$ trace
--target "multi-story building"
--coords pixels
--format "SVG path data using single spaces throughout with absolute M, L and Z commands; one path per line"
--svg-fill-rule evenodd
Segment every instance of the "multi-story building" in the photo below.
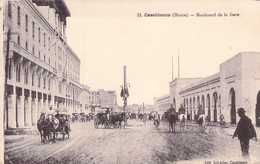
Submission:
M 194 119 L 200 105 L 204 109 L 205 113 L 209 118 L 210 121 L 219 121 L 220 114 L 223 114 L 227 122 L 234 124 L 238 122 L 239 117 L 236 112 L 237 108 L 243 107 L 246 111 L 246 115 L 250 117 L 257 126 L 260 126 L 260 53 L 252 52 L 243 52 L 245 53 L 240 53 L 228 60 L 224 62 L 220 65 L 220 72 L 205 78 L 191 79 L 175 79 L 169 83 L 170 91 L 170 103 L 174 104 L 175 108 L 179 108 L 181 104 L 186 108 L 186 112 L 191 114 L 191 118 Z
M 98 89 L 100 90 L 94 90 L 90 91 L 89 98 L 89 103 L 92 109 L 92 113 L 95 107 L 100 107 L 98 108 L 107 107 L 114 109 L 117 107 L 117 96 L 116 91 L 106 91 L 102 89 Z
M 67 107 L 70 112 L 80 107 L 80 96 L 81 87 L 79 83 L 80 79 L 80 60 L 67 43 L 66 32 L 66 18 L 70 16 L 70 12 L 64 1 L 43 0 L 21 0 L 19 1 L 6 1 L 4 5 L 3 29 L 4 39 L 4 49 L 3 53 L 7 63 L 7 78 L 6 105 L 4 111 L 4 122 L 5 128 L 17 128 L 28 127 L 36 125 L 40 113 L 47 110 L 50 104 L 55 108 Z
M 85 85 L 82 85 L 82 90 L 80 96 L 80 104 L 81 102 L 80 107 L 80 111 L 76 112 L 79 113 L 89 113 L 91 112 L 90 107 L 90 103 L 89 105 L 90 99 L 89 101 L 90 94 L 89 87 Z

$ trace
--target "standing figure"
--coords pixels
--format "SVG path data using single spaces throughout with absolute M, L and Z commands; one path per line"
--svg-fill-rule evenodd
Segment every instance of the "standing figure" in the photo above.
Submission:
M 225 127 L 225 119 L 223 114 L 221 114 L 220 117 L 220 126 L 221 128 Z
M 156 113 L 154 115 L 154 126 L 157 121 L 159 127 L 160 122 L 160 116 L 157 110 Z
M 257 140 L 256 132 L 252 124 L 251 119 L 246 116 L 244 108 L 240 108 L 237 110 L 238 116 L 239 114 L 240 119 L 237 125 L 237 127 L 232 137 L 233 138 L 237 136 L 240 141 L 240 144 L 243 158 L 248 159 L 249 159 L 249 140 L 254 138 L 256 142 Z
M 143 115 L 143 123 L 146 124 L 147 116 L 145 112 Z

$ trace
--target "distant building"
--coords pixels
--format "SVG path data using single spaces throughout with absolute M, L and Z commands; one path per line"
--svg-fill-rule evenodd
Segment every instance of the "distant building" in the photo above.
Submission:
M 154 98 L 154 102 L 155 110 L 159 111 L 157 112 L 159 113 L 163 113 L 167 111 L 169 109 L 170 105 L 170 94 L 168 94 L 163 96 L 156 98 L 158 97 Z
M 96 107 L 101 108 L 109 108 L 116 109 L 117 107 L 117 96 L 116 91 L 106 91 L 102 89 L 98 89 L 100 90 L 90 90 L 89 97 L 89 103 L 92 108 L 92 109 Z M 93 110 L 92 111 L 93 113 Z
M 127 108 L 129 112 L 134 113 L 148 113 L 146 114 L 150 113 L 155 110 L 155 106 L 153 105 L 148 105 L 150 104 L 145 105 L 141 104 L 142 105 L 136 104 L 131 104 L 133 105 L 128 105 Z
M 91 111 L 90 105 L 89 101 L 90 103 L 89 97 L 90 99 L 90 91 L 88 86 L 82 84 L 82 89 L 80 95 L 80 110 L 76 112 L 79 113 L 90 113 Z

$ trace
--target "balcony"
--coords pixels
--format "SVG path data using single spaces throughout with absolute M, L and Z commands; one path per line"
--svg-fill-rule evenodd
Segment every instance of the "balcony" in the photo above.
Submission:
M 50 72 L 54 72 L 54 69 L 57 70 L 51 66 L 43 61 L 44 60 L 39 59 L 39 58 L 32 54 L 27 50 L 26 50 L 16 43 L 12 41 L 10 43 L 10 51 L 16 52 L 15 53 L 20 55 L 29 60 L 32 61 L 41 67 L 49 71 Z M 57 74 L 57 71 L 56 72 Z

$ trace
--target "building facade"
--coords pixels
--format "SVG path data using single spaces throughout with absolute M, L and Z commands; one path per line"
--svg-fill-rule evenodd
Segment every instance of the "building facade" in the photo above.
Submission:
M 154 98 L 154 107 L 157 112 L 158 110 L 158 113 L 162 113 L 161 114 L 165 112 L 169 109 L 171 101 L 170 103 L 170 94 L 168 94 L 163 96 L 156 98 L 158 97 Z
M 89 96 L 89 102 L 90 106 L 92 109 L 92 113 L 94 113 L 94 108 L 98 107 L 99 108 L 106 107 L 104 108 L 110 107 L 108 108 L 116 109 L 117 107 L 117 96 L 116 91 L 106 91 L 102 89 L 98 89 L 100 90 L 91 90 Z
M 185 108 L 187 113 L 190 113 L 192 119 L 194 120 L 198 110 L 200 105 L 204 110 L 210 121 L 217 122 L 221 113 L 224 115 L 226 121 L 232 124 L 236 124 L 240 118 L 236 112 L 237 108 L 243 107 L 246 111 L 246 115 L 250 117 L 253 123 L 260 125 L 260 53 L 254 52 L 244 52 L 238 54 L 220 65 L 220 72 L 205 78 L 194 79 L 190 81 L 187 79 L 176 79 L 169 83 L 170 91 L 170 103 L 174 104 L 175 108 L 179 108 L 182 104 Z M 184 82 L 189 81 L 188 84 Z
M 4 128 L 19 128 L 35 126 L 39 117 L 40 113 L 49 110 L 50 104 L 55 108 L 60 108 L 67 107 L 70 112 L 80 107 L 80 99 L 81 85 L 79 84 L 80 78 L 80 60 L 66 42 L 66 18 L 71 15 L 64 1 L 58 1 L 48 0 L 44 1 L 38 0 L 21 0 L 19 1 L 6 1 L 4 5 L 3 27 L 4 41 L 3 52 L 7 66 L 7 87 L 5 100 L 4 117 Z
M 82 88 L 80 96 L 80 107 L 79 111 L 76 112 L 79 113 L 89 113 L 91 112 L 90 107 L 90 103 L 89 105 L 90 99 L 89 101 L 90 94 L 89 87 L 85 85 L 82 85 Z

